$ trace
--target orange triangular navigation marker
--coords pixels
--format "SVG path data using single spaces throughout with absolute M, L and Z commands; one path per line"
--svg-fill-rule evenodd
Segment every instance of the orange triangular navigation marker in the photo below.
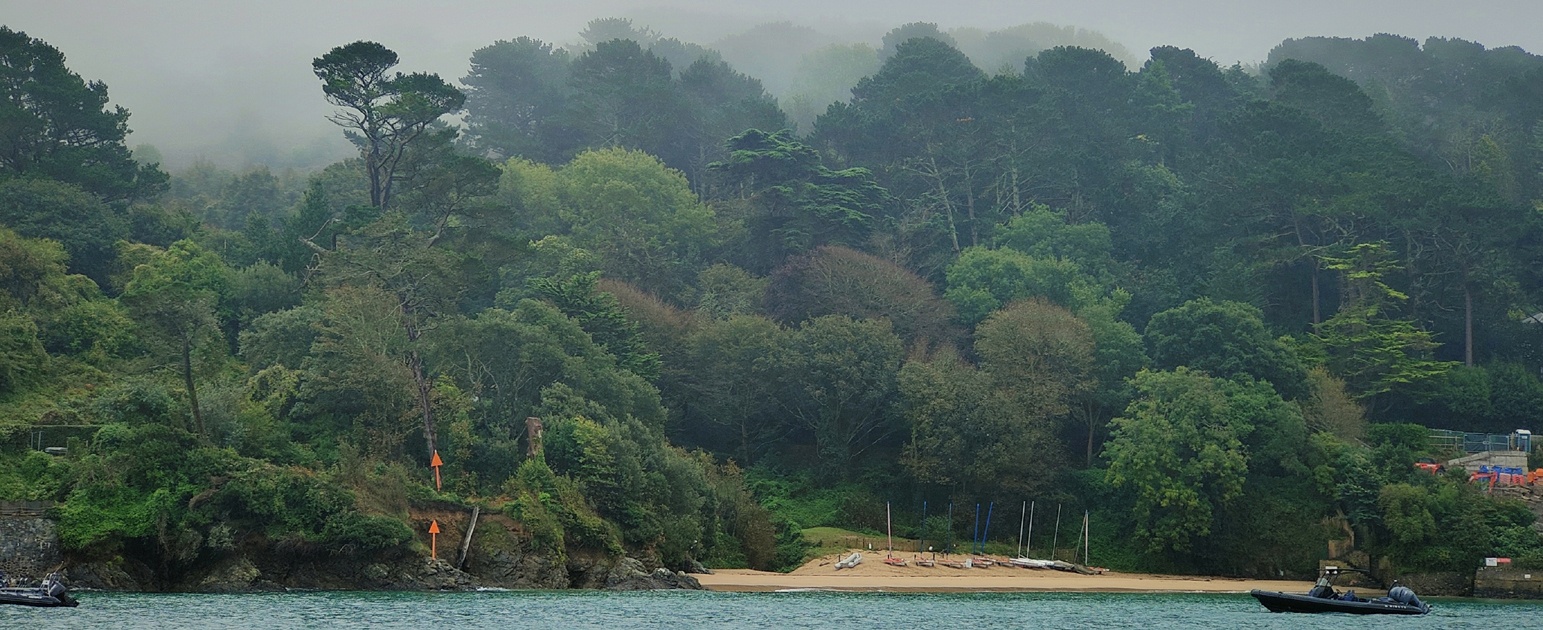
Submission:
M 431 458 L 430 467 L 439 467 L 444 465 L 437 451 L 434 451 Z
M 428 532 L 431 534 L 431 557 L 438 559 L 437 558 L 437 534 L 441 532 L 436 520 L 431 520 L 431 524 Z

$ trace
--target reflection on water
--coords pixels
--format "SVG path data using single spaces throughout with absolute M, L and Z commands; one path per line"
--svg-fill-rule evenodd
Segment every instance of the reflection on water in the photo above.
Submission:
M 0 605 L 0 628 L 72 629 L 77 628 L 401 628 L 440 630 L 467 628 L 755 628 L 882 629 L 939 626 L 976 629 L 1039 628 L 1141 628 L 1145 630 L 1211 628 L 1514 628 L 1537 627 L 1543 617 L 1543 603 L 1436 599 L 1432 615 L 1417 618 L 1269 614 L 1248 595 L 1047 593 L 915 594 L 811 592 L 771 593 L 536 591 L 491 591 L 470 593 L 410 593 L 326 592 L 228 595 L 81 593 L 79 609 L 38 609 Z

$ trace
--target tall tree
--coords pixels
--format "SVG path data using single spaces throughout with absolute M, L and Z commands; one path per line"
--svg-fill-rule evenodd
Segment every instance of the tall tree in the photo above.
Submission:
M 566 50 L 532 38 L 521 37 L 510 41 L 501 41 L 475 51 L 471 57 L 469 74 L 461 81 L 467 88 L 467 133 L 469 142 L 480 150 L 502 157 L 518 157 L 550 163 L 566 160 L 574 149 L 573 132 L 564 125 L 561 114 L 567 103 L 570 57 Z
M 1431 355 L 1437 345 L 1430 332 L 1421 329 L 1412 321 L 1397 317 L 1399 304 L 1408 299 L 1406 295 L 1387 284 L 1387 275 L 1398 269 L 1384 243 L 1366 243 L 1355 246 L 1344 257 L 1326 257 L 1326 268 L 1343 274 L 1343 295 L 1339 312 L 1320 326 L 1314 336 L 1327 355 L 1327 365 L 1334 375 L 1344 379 L 1348 388 L 1359 399 L 1365 400 L 1396 389 L 1407 388 L 1443 374 L 1453 364 L 1434 360 Z
M 718 228 L 713 209 L 696 197 L 682 173 L 666 167 L 658 158 L 638 150 L 613 148 L 584 152 L 559 171 L 556 178 L 557 215 L 575 245 L 598 255 L 602 269 L 609 275 L 667 299 L 678 296 L 700 269 L 706 254 L 718 244 Z
M 328 118 L 345 129 L 345 136 L 361 150 L 370 184 L 370 203 L 383 210 L 389 206 L 399 165 L 409 145 L 429 131 L 442 116 L 460 111 L 466 96 L 434 74 L 389 72 L 399 61 L 396 53 L 376 42 L 361 41 L 335 48 L 312 62 L 314 72 L 321 81 L 328 102 L 343 109 Z
M 839 246 L 824 246 L 806 255 L 793 258 L 770 277 L 765 300 L 765 310 L 772 317 L 786 323 L 795 323 L 821 316 L 837 314 L 862 319 L 889 318 L 897 333 L 909 345 L 925 347 L 953 343 L 959 335 L 952 323 L 955 315 L 952 305 L 942 299 L 930 283 L 904 267 L 877 257 Z
M 744 466 L 754 465 L 768 450 L 791 431 L 776 402 L 778 372 L 775 356 L 789 340 L 789 333 L 773 321 L 755 315 L 733 315 L 721 321 L 707 322 L 689 336 L 686 350 L 693 376 L 684 387 L 690 399 L 682 401 L 685 420 L 682 437 L 689 442 L 712 444 L 732 454 Z
M 168 177 L 154 164 L 140 165 L 124 144 L 129 113 L 121 107 L 108 108 L 107 86 L 99 81 L 87 82 L 66 67 L 64 54 L 45 42 L 0 25 L 0 180 L 20 176 L 36 176 L 73 184 L 112 203 L 146 199 L 165 190 Z
M 176 242 L 168 250 L 155 252 L 150 262 L 135 267 L 120 299 L 153 341 L 150 349 L 159 354 L 174 357 L 185 387 L 196 431 L 202 436 L 208 436 L 203 411 L 199 403 L 197 385 L 200 356 L 207 351 L 218 352 L 219 329 L 215 314 L 216 301 L 228 280 L 229 273 L 218 256 L 187 240 Z
M 1135 497 L 1136 533 L 1153 552 L 1188 551 L 1199 540 L 1211 534 L 1218 512 L 1241 495 L 1250 462 L 1243 442 L 1253 430 L 1254 405 L 1237 395 L 1239 385 L 1181 367 L 1173 372 L 1142 371 L 1133 380 L 1138 397 L 1114 423 L 1113 436 L 1105 451 L 1109 464 L 1107 479 L 1115 487 L 1128 489 Z
M 46 179 L 17 178 L 0 180 L 0 223 L 10 227 L 25 237 L 52 239 L 64 246 L 68 254 L 71 271 L 86 275 L 104 286 L 116 257 L 115 242 L 129 238 L 128 226 L 121 215 L 98 197 L 68 183 Z
M 1300 399 L 1310 394 L 1306 369 L 1290 348 L 1269 334 L 1257 308 L 1238 302 L 1217 302 L 1202 297 L 1153 316 L 1147 325 L 1146 336 L 1154 367 L 1169 370 L 1184 366 L 1222 379 L 1243 376 L 1268 382 L 1286 399 Z
M 696 193 L 705 196 L 712 190 L 707 179 L 709 167 L 727 156 L 726 140 L 748 129 L 782 129 L 789 126 L 787 118 L 772 97 L 765 92 L 760 81 L 736 71 L 725 62 L 700 59 L 684 67 L 677 82 L 687 109 L 679 119 L 669 152 L 662 156 L 666 162 L 686 173 Z
M 831 478 L 847 478 L 854 472 L 850 466 L 853 460 L 890 436 L 896 429 L 891 407 L 903 353 L 902 345 L 886 320 L 858 320 L 833 314 L 805 322 L 777 355 L 777 365 L 783 387 L 777 402 L 791 418 L 811 434 L 821 458 L 821 472 Z
M 796 139 L 786 130 L 770 133 L 755 128 L 727 140 L 730 152 L 726 160 L 713 164 L 712 168 L 723 171 L 749 195 L 753 210 L 748 220 L 750 246 L 761 251 L 756 260 L 778 262 L 788 255 L 805 251 L 824 244 L 858 245 L 867 237 L 889 200 L 888 192 L 876 183 L 867 169 L 857 168 L 834 170 L 826 167 L 816 149 Z
M 571 96 L 568 105 L 568 121 L 582 136 L 584 145 L 592 147 L 621 147 L 638 149 L 657 155 L 663 154 L 671 129 L 680 114 L 680 96 L 675 90 L 670 63 L 643 49 L 636 41 L 615 39 L 598 43 L 593 51 L 587 52 L 572 63 L 570 76 Z

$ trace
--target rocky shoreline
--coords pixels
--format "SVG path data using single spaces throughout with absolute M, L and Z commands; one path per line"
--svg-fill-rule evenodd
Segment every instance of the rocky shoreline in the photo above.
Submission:
M 572 551 L 560 555 L 536 551 L 517 534 L 517 525 L 500 516 L 485 518 L 459 567 L 445 558 L 432 558 L 417 546 L 379 554 L 332 555 L 305 545 L 256 539 L 228 551 L 205 551 L 180 563 L 153 567 L 143 558 L 166 558 L 165 550 L 127 549 L 108 557 L 61 553 L 54 520 L 42 516 L 0 519 L 0 569 L 21 577 L 58 570 L 69 588 L 133 592 L 243 593 L 306 590 L 452 591 L 488 588 L 523 589 L 601 589 L 622 591 L 668 589 L 703 589 L 697 578 L 684 572 L 672 571 L 646 559 L 600 552 Z M 465 525 L 443 518 L 447 530 Z
M 197 572 L 188 573 L 169 583 L 157 578 L 154 570 L 142 563 L 116 558 L 112 560 L 67 563 L 63 575 L 70 588 L 138 592 L 250 593 L 301 590 L 462 591 L 490 588 L 523 589 L 598 589 L 622 591 L 672 589 L 704 589 L 694 576 L 660 567 L 650 570 L 641 560 L 631 557 L 587 559 L 556 567 L 533 557 L 485 561 L 482 568 L 497 569 L 490 573 L 476 573 L 459 569 L 444 559 L 408 555 L 387 559 L 346 559 L 284 560 L 269 557 L 256 561 L 245 555 L 235 555 Z M 522 566 L 537 569 L 528 573 L 522 570 Z

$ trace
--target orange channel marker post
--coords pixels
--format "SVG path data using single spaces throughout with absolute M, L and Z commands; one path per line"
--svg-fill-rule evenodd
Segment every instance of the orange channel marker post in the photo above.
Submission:
M 440 530 L 436 520 L 431 520 L 431 524 L 428 530 L 431 536 L 431 556 L 437 559 L 437 536 Z
M 430 465 L 434 469 L 436 485 L 436 491 L 442 490 L 440 469 L 443 463 L 437 451 L 433 452 Z

